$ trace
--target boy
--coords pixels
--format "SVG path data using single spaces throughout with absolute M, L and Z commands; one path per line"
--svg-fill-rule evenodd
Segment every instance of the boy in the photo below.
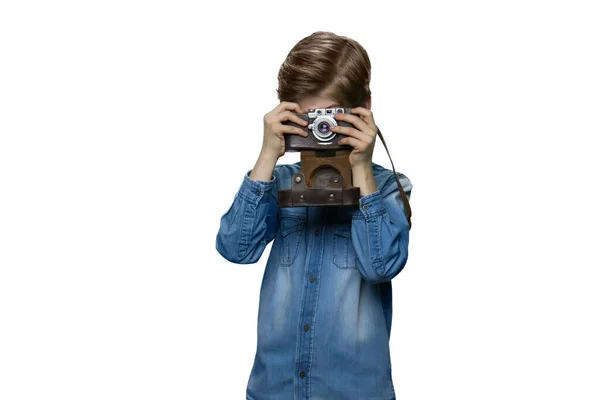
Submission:
M 257 262 L 268 243 L 274 240 L 265 270 L 260 293 L 256 353 L 246 392 L 246 400 L 302 399 L 323 400 L 394 400 L 389 343 L 392 315 L 392 280 L 405 266 L 408 257 L 409 227 L 393 172 L 371 161 L 377 130 L 371 111 L 370 62 L 365 50 L 354 40 L 328 32 L 316 32 L 297 43 L 288 55 L 280 69 L 278 95 L 281 103 L 264 116 L 264 132 L 262 150 L 253 169 L 246 172 L 239 190 L 227 212 L 222 216 L 215 249 L 225 258 L 234 263 L 247 264 Z M 355 128 L 336 127 L 335 131 L 349 136 L 338 143 L 351 145 L 354 149 L 349 155 L 353 186 L 360 187 L 359 206 L 325 207 L 278 207 L 278 189 L 291 189 L 291 176 L 300 169 L 300 162 L 292 164 L 275 164 L 285 152 L 284 134 L 307 134 L 299 128 L 281 123 L 287 120 L 307 125 L 291 111 L 305 113 L 310 108 L 326 108 L 330 107 L 353 107 L 352 112 L 361 115 L 335 114 L 337 119 L 349 121 Z M 412 186 L 407 176 L 397 173 L 404 190 L 409 198 Z

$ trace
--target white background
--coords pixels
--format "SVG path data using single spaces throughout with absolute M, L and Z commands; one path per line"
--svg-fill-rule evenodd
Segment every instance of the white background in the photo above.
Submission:
M 398 399 L 600 399 L 600 259 L 598 255 L 598 147 L 600 99 L 599 16 L 595 1 L 517 1 L 321 2 L 179 2 L 175 1 L 1 2 L 0 18 L 0 399 L 243 399 L 255 351 L 257 307 L 261 279 L 271 244 L 256 265 L 238 265 L 227 262 L 214 249 L 220 218 L 231 203 L 246 171 L 252 168 L 262 146 L 262 116 L 276 106 L 277 70 L 295 43 L 316 30 L 327 30 L 356 39 L 368 50 L 372 64 L 373 113 L 390 149 L 395 167 L 413 181 L 410 256 L 405 269 L 394 280 L 394 316 L 391 341 L 393 376 Z M 382 144 L 378 143 L 372 160 L 392 169 Z M 278 163 L 298 162 L 300 153 L 287 153 Z

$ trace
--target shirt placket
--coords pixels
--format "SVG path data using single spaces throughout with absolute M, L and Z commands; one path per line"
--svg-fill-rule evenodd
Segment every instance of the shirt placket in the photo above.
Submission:
M 311 353 L 313 346 L 312 342 L 315 338 L 313 333 L 316 309 L 319 293 L 319 280 L 321 273 L 324 245 L 324 228 L 326 219 L 327 207 L 308 207 L 307 233 L 309 231 L 308 242 L 308 252 L 305 266 L 302 270 L 303 292 L 302 296 L 303 298 L 298 330 L 299 352 L 299 358 L 296 365 L 297 377 L 297 386 L 296 384 L 298 399 L 302 400 L 310 398 L 310 385 L 309 387 Z

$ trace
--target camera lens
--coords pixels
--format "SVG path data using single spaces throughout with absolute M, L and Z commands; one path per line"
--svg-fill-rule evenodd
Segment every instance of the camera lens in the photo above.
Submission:
M 328 122 L 323 122 L 318 125 L 319 132 L 320 131 L 322 133 L 326 133 L 328 132 L 330 127 Z

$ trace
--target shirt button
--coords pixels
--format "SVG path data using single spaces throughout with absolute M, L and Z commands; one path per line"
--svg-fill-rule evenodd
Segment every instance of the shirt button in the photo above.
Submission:
M 305 374 L 302 370 L 299 375 L 302 379 L 303 378 L 305 377 Z
M 315 230 L 315 232 L 314 232 L 316 236 L 319 236 L 320 235 L 320 231 L 319 230 Z
M 256 189 L 255 191 L 256 195 L 260 195 L 260 189 Z
M 365 210 L 367 210 L 369 207 L 368 203 L 367 205 L 364 205 L 363 208 Z
M 306 324 L 304 326 L 304 331 L 308 331 L 309 330 L 309 326 L 310 325 Z
M 315 280 L 315 278 L 312 274 L 309 279 L 312 284 Z

